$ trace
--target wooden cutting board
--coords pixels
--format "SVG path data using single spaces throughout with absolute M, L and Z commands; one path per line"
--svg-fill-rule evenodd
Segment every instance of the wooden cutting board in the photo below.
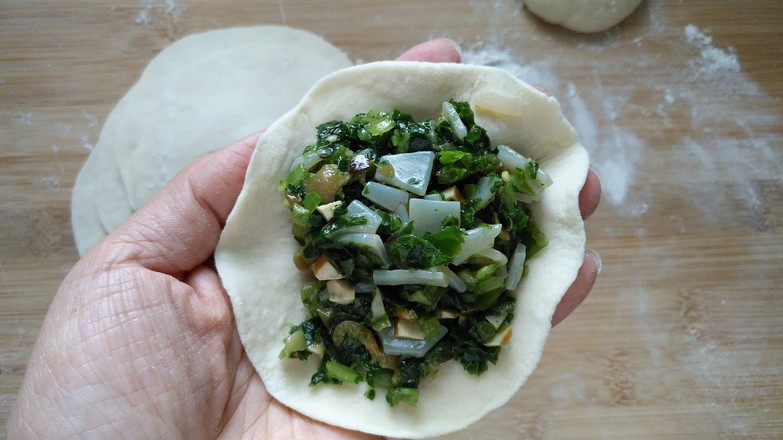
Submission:
M 210 2 L 193 0 L 49 1 L 3 0 L 0 17 L 0 424 L 6 421 L 45 311 L 61 280 L 78 258 L 72 239 L 69 208 L 71 187 L 111 108 L 138 77 L 145 64 L 166 45 L 187 34 L 220 27 L 260 24 L 286 24 L 319 33 L 360 62 L 392 58 L 409 46 L 432 37 L 448 36 L 463 44 L 466 61 L 496 65 L 550 88 L 579 132 L 605 185 L 602 206 L 588 222 L 589 246 L 601 252 L 605 268 L 588 301 L 552 333 L 539 368 L 508 405 L 454 438 L 766 438 L 783 439 L 783 127 L 783 1 L 699 0 L 684 2 L 648 0 L 617 29 L 594 35 L 577 35 L 535 19 L 515 0 L 437 0 L 423 1 L 337 0 L 318 2 L 299 0 Z

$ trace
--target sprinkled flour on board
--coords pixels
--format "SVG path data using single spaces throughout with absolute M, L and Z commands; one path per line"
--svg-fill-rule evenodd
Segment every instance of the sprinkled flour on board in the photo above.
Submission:
M 684 30 L 686 38 L 689 43 L 698 47 L 701 51 L 701 58 L 692 61 L 691 63 L 694 68 L 698 69 L 700 73 L 711 75 L 720 72 L 740 72 L 740 64 L 734 51 L 731 47 L 726 50 L 714 47 L 712 44 L 712 37 L 702 31 L 696 26 L 692 24 L 688 24 Z
M 547 89 L 559 100 L 565 115 L 578 132 L 582 143 L 591 155 L 591 165 L 601 176 L 604 191 L 603 198 L 618 214 L 637 218 L 644 216 L 655 202 L 656 195 L 649 184 L 641 184 L 656 174 L 655 167 L 665 167 L 654 154 L 658 132 L 644 137 L 634 131 L 639 125 L 627 125 L 627 121 L 642 120 L 663 133 L 673 125 L 673 118 L 689 117 L 691 133 L 703 133 L 696 137 L 683 133 L 681 140 L 670 146 L 678 160 L 692 169 L 694 178 L 712 180 L 714 175 L 737 182 L 732 185 L 715 184 L 712 190 L 718 195 L 705 200 L 705 189 L 686 187 L 681 189 L 682 196 L 688 204 L 710 213 L 702 218 L 704 222 L 718 221 L 726 199 L 739 200 L 751 211 L 758 211 L 760 195 L 748 176 L 776 176 L 774 169 L 783 160 L 773 146 L 783 142 L 779 135 L 759 131 L 759 127 L 778 123 L 776 115 L 770 113 L 762 106 L 742 106 L 737 104 L 745 99 L 755 100 L 768 98 L 758 86 L 743 73 L 735 49 L 719 47 L 708 32 L 690 24 L 685 26 L 680 38 L 672 38 L 655 26 L 649 34 L 623 40 L 620 35 L 609 35 L 601 52 L 611 50 L 628 51 L 629 56 L 623 65 L 601 63 L 600 58 L 577 65 L 557 51 L 544 58 L 526 60 L 515 53 L 526 53 L 523 41 L 511 41 L 508 45 L 497 35 L 466 48 L 463 54 L 464 62 L 501 68 L 529 83 L 540 85 Z M 634 57 L 635 49 L 643 44 L 657 44 L 677 55 L 673 57 Z M 614 83 L 618 69 L 633 79 L 620 88 Z M 561 72 L 570 74 L 575 71 L 584 72 L 578 86 Z M 653 91 L 652 97 L 641 101 L 635 97 Z M 686 60 L 677 65 L 664 66 L 677 58 Z M 670 133 L 660 138 L 671 144 Z M 576 47 L 596 53 L 577 42 Z
M 182 17 L 185 7 L 184 1 L 174 0 L 145 0 L 144 6 L 135 19 L 135 23 L 143 25 L 147 25 L 151 24 L 151 13 L 156 10 L 167 16 L 173 21 L 178 22 Z

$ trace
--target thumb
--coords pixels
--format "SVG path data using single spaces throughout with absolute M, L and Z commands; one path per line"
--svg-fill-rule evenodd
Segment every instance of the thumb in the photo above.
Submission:
M 128 220 L 109 236 L 99 248 L 110 252 L 113 263 L 137 262 L 148 269 L 173 275 L 179 275 L 192 269 L 207 260 L 213 253 L 226 220 L 242 188 L 246 171 L 260 133 L 259 132 L 224 149 L 204 157 L 192 163 L 183 170 Z

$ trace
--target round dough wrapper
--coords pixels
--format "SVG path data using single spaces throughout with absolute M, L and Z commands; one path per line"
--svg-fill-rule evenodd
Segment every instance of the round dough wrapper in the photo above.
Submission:
M 311 417 L 337 426 L 381 435 L 409 438 L 436 436 L 462 429 L 509 400 L 533 371 L 541 355 L 555 307 L 575 277 L 583 259 L 585 235 L 577 199 L 587 173 L 588 157 L 571 125 L 564 119 L 557 101 L 499 69 L 480 66 L 407 62 L 378 62 L 341 70 L 319 81 L 295 108 L 275 123 L 260 138 L 246 176 L 244 187 L 221 235 L 215 258 L 220 276 L 232 302 L 240 335 L 247 353 L 271 394 L 284 404 Z M 276 184 L 286 176 L 294 159 L 315 139 L 316 125 L 333 120 L 346 120 L 363 111 L 400 109 L 420 119 L 438 116 L 443 101 L 452 98 L 470 102 L 475 111 L 477 123 L 486 128 L 494 144 L 506 144 L 537 160 L 555 181 L 531 213 L 549 239 L 549 245 L 529 261 L 529 272 L 517 291 L 518 303 L 511 342 L 503 349 L 498 363 L 481 376 L 471 376 L 456 362 L 445 363 L 435 378 L 423 381 L 417 406 L 387 404 L 382 393 L 372 401 L 364 397 L 367 384 L 311 387 L 307 385 L 319 362 L 314 355 L 309 362 L 277 358 L 290 327 L 304 320 L 299 290 L 311 274 L 297 270 L 292 261 L 297 244 L 291 234 L 290 211 L 284 207 Z
M 523 0 L 527 9 L 546 21 L 556 24 L 577 32 L 591 33 L 604 31 L 618 24 L 627 17 L 641 4 L 643 0 Z
M 170 45 L 151 61 L 138 81 L 119 102 L 107 119 L 95 148 L 78 177 L 72 199 L 72 222 L 78 251 L 82 255 L 127 218 L 189 162 L 268 126 L 296 104 L 310 87 L 325 74 L 353 65 L 345 54 L 320 37 L 304 30 L 279 26 L 220 29 L 188 36 Z

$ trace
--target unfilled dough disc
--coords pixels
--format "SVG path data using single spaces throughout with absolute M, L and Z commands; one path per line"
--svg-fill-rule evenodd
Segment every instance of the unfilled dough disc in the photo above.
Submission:
M 268 126 L 296 104 L 308 89 L 322 76 L 352 64 L 344 53 L 320 37 L 306 31 L 282 26 L 258 26 L 215 30 L 188 36 L 170 45 L 151 61 L 138 81 L 119 102 L 107 119 L 95 148 L 76 181 L 72 201 L 72 221 L 77 248 L 81 256 L 126 219 L 181 169 L 193 160 Z
M 350 429 L 394 437 L 419 438 L 445 434 L 463 428 L 507 402 L 531 374 L 541 355 L 555 308 L 575 277 L 584 257 L 585 233 L 578 205 L 578 195 L 587 175 L 588 157 L 571 125 L 566 121 L 556 100 L 525 84 L 501 69 L 446 63 L 382 62 L 343 69 L 319 81 L 294 109 L 281 118 L 261 136 L 251 161 L 242 191 L 224 229 L 215 254 L 217 268 L 233 306 L 238 329 L 248 355 L 272 395 L 286 405 L 313 418 Z M 498 363 L 482 376 L 467 375 L 457 361 L 444 364 L 434 379 L 423 381 L 417 407 L 400 404 L 391 408 L 382 396 L 371 401 L 363 396 L 367 385 L 308 386 L 318 361 L 314 355 L 308 362 L 278 358 L 290 326 L 305 319 L 299 292 L 307 277 L 294 266 L 293 258 L 298 246 L 291 234 L 291 216 L 277 187 L 305 146 L 315 142 L 316 125 L 333 120 L 348 120 L 360 112 L 400 110 L 418 119 L 437 117 L 443 102 L 451 98 L 469 102 L 476 111 L 476 123 L 486 128 L 493 144 L 506 144 L 537 160 L 555 182 L 544 193 L 543 199 L 532 207 L 530 213 L 549 239 L 549 245 L 529 261 L 528 272 L 516 293 L 518 302 L 513 325 L 514 336 L 501 354 Z
M 527 9 L 546 21 L 556 24 L 577 32 L 590 33 L 604 31 L 616 25 L 627 17 L 641 4 L 643 0 L 523 0 Z

